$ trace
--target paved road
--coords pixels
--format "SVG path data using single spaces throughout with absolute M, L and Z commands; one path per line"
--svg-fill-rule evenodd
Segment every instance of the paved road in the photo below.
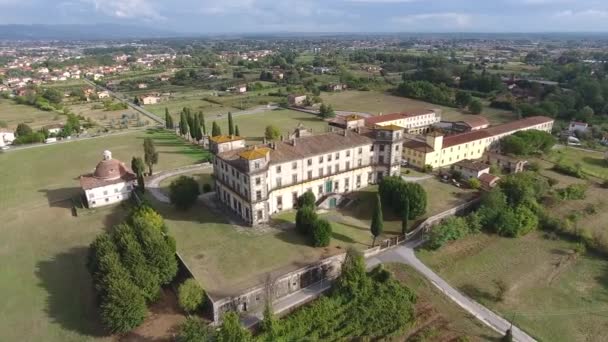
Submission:
M 395 262 L 407 264 L 414 268 L 454 302 L 488 326 L 500 334 L 504 334 L 511 327 L 515 341 L 528 342 L 532 342 L 536 340 L 500 316 L 468 297 L 464 295 L 450 285 L 424 264 L 417 258 L 414 252 L 414 248 L 420 244 L 422 240 L 415 240 L 390 250 L 386 251 L 368 259 L 367 262 L 368 267 L 372 267 L 381 263 L 386 263 Z

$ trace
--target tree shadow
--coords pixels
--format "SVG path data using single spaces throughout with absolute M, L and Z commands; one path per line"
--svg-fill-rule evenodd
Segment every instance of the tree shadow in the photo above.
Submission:
M 86 336 L 97 337 L 108 336 L 101 325 L 96 302 L 96 297 L 91 278 L 85 266 L 88 247 L 77 247 L 56 255 L 50 259 L 37 263 L 35 274 L 39 281 L 38 285 L 46 290 L 48 296 L 45 311 L 52 321 L 60 325 L 66 330 L 73 331 Z
M 332 232 L 332 238 L 336 240 L 342 241 L 342 242 L 351 244 L 358 243 L 360 243 L 359 242 L 346 235 L 335 232 Z
M 494 294 L 483 290 L 472 284 L 466 284 L 459 287 L 458 289 L 468 296 L 474 299 L 479 300 L 496 302 L 500 299 Z
M 599 158 L 587 157 L 583 157 L 582 160 L 585 163 L 596 166 L 603 167 L 608 167 L 608 161 L 604 160 L 606 159 Z

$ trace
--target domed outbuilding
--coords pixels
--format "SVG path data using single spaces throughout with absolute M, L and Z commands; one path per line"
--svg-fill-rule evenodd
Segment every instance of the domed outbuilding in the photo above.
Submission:
M 103 152 L 103 158 L 97 165 L 93 173 L 80 176 L 80 183 L 86 197 L 89 208 L 98 207 L 122 201 L 128 199 L 135 186 L 137 177 L 131 169 L 119 160 L 112 158 L 112 153 L 107 150 Z

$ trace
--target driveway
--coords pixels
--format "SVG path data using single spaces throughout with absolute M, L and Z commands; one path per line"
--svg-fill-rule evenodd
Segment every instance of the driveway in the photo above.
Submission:
M 172 170 L 160 172 L 147 179 L 146 185 L 145 187 L 155 199 L 163 203 L 170 203 L 170 199 L 166 194 L 162 192 L 160 188 L 160 184 L 164 179 L 175 176 L 188 173 L 199 170 L 203 170 L 211 168 L 213 164 L 207 163 L 203 163 L 184 167 Z

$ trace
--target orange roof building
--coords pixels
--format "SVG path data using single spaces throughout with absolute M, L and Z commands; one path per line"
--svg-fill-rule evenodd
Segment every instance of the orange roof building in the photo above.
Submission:
M 106 150 L 103 154 L 103 158 L 97 165 L 94 172 L 80 176 L 79 180 L 87 201 L 89 208 L 99 207 L 115 203 L 129 199 L 137 178 L 133 171 L 121 161 L 112 158 L 111 152 Z

